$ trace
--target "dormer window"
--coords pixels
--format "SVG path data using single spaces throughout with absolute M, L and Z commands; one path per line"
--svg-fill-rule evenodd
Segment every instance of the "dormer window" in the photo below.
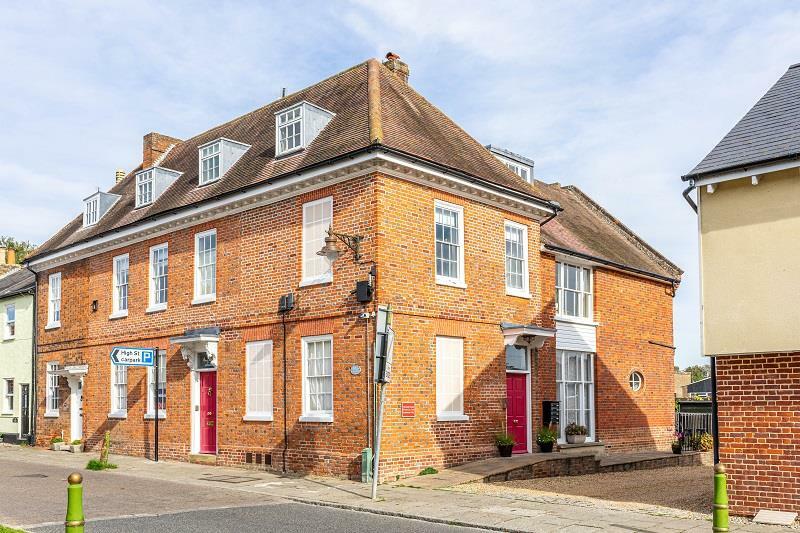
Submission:
M 288 109 L 282 110 L 276 113 L 276 156 L 285 155 L 306 148 L 326 126 L 335 114 L 313 104 L 304 101 Z
M 96 224 L 99 218 L 99 197 L 95 196 L 85 202 L 84 219 L 83 223 L 84 227 L 90 226 Z
M 529 167 L 510 162 L 505 162 L 506 166 L 513 172 L 522 178 L 526 181 L 530 181 L 530 172 Z
M 205 185 L 216 181 L 223 177 L 227 172 L 251 146 L 249 145 L 225 138 L 220 138 L 205 144 L 199 146 L 199 185 Z
M 137 175 L 136 180 L 137 187 L 136 202 L 136 207 L 138 207 L 152 203 L 153 199 L 153 190 L 154 174 L 152 170 L 148 170 Z
M 534 161 L 528 158 L 496 146 L 489 145 L 485 147 L 501 162 L 510 170 L 529 183 L 533 181 L 533 177 Z

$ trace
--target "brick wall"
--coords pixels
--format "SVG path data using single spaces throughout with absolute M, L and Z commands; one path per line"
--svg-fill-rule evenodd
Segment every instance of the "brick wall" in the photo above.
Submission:
M 800 352 L 781 354 L 760 354 L 718 357 L 716 363 L 720 450 L 720 460 L 726 467 L 728 474 L 728 492 L 731 509 L 734 514 L 753 515 L 760 509 L 781 510 L 797 513 L 800 499 L 800 481 L 797 476 L 800 469 L 800 425 L 798 421 L 800 406 Z

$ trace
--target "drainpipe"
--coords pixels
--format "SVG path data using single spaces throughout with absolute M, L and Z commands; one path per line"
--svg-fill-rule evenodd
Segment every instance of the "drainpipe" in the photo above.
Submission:
M 713 446 L 713 456 L 714 464 L 718 464 L 720 462 L 719 455 L 719 441 L 718 418 L 717 389 L 716 364 L 716 357 L 712 355 L 711 360 L 712 409 L 712 424 Z
M 695 180 L 689 180 L 689 186 L 683 191 L 682 195 L 686 201 L 694 211 L 696 213 L 698 213 L 698 208 L 696 204 L 693 199 L 689 195 L 692 190 L 696 188 Z
M 540 223 L 540 227 L 543 226 L 549 222 L 556 217 L 559 211 L 563 211 L 563 209 L 559 203 L 554 201 L 550 202 L 554 210 L 552 215 L 551 215 L 542 222 Z
M 28 409 L 29 425 L 29 444 L 35 445 L 36 424 L 37 402 L 37 353 L 38 331 L 37 327 L 38 315 L 38 282 L 35 282 L 33 288 L 30 292 L 33 296 L 33 324 L 32 347 L 32 357 L 31 382 L 28 401 L 29 403 Z
M 282 468 L 284 473 L 287 473 L 286 461 L 287 463 L 288 441 L 287 406 L 287 351 L 286 344 L 287 340 L 286 325 L 286 312 L 281 313 L 282 317 L 283 341 L 283 419 L 284 441 L 284 445 L 282 453 Z

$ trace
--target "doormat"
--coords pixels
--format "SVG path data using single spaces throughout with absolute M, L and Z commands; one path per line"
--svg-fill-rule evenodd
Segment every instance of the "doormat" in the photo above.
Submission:
M 254 481 L 260 481 L 260 478 L 248 477 L 237 476 L 221 475 L 205 477 L 199 479 L 207 481 L 212 481 L 224 483 L 230 483 L 234 484 L 243 483 Z

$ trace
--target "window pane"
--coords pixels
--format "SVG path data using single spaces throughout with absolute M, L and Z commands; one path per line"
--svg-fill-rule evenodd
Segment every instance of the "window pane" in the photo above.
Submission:
M 512 346 L 506 346 L 506 367 L 510 370 L 528 370 L 527 356 L 527 352 L 524 347 Z
M 324 247 L 327 230 L 332 226 L 332 198 L 327 198 L 321 201 L 303 205 L 303 278 L 307 280 L 329 281 L 332 274 L 331 264 L 329 258 L 316 254 Z
M 435 209 L 435 231 L 436 271 L 437 275 L 449 278 L 459 279 L 461 270 L 460 259 L 460 217 L 457 211 L 438 206 Z

